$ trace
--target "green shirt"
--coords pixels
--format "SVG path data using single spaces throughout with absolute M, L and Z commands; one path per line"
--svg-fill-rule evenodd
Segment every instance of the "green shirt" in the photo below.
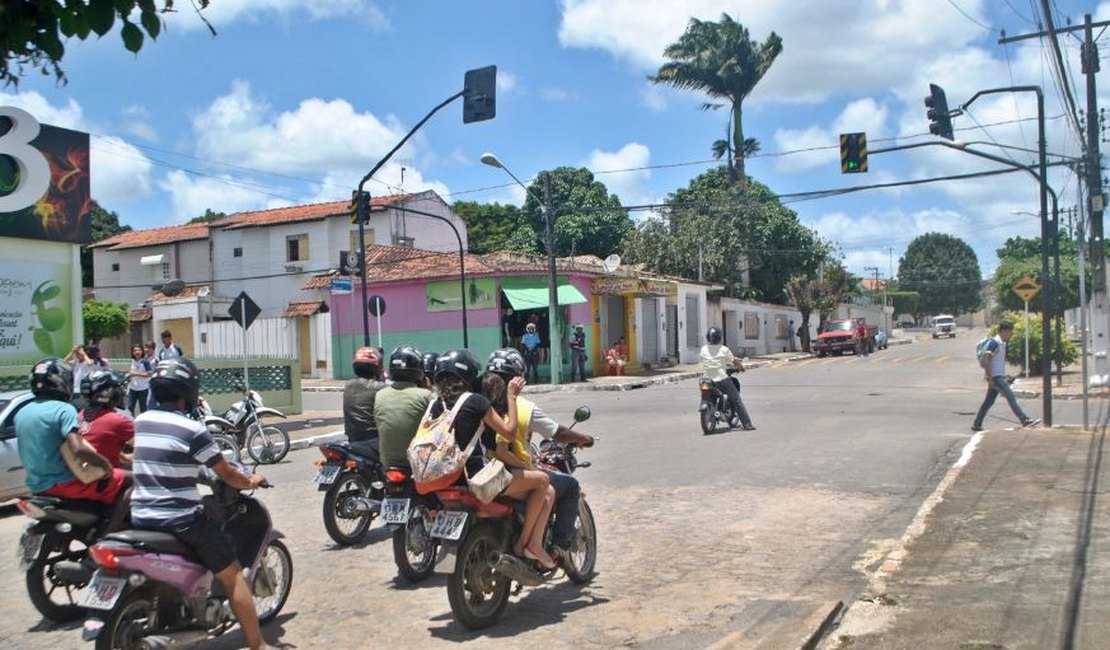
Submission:
M 411 382 L 396 382 L 378 391 L 374 403 L 374 418 L 378 427 L 380 456 L 384 467 L 395 465 L 409 467 L 406 451 L 418 427 L 431 399 L 431 392 Z

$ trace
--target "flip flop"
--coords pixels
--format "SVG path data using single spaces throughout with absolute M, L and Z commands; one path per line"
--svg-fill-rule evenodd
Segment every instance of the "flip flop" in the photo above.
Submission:
M 550 556 L 547 557 L 547 562 L 544 562 L 541 558 L 537 557 L 526 548 L 525 548 L 521 554 L 526 558 L 535 561 L 540 564 L 540 566 L 549 571 L 558 567 L 558 563 L 552 560 Z

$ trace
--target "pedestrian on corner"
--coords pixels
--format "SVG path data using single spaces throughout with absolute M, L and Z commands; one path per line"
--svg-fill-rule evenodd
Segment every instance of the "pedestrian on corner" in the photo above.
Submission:
M 177 358 L 185 356 L 180 346 L 173 342 L 172 333 L 168 330 L 163 330 L 161 334 L 162 347 L 157 350 L 157 357 L 159 361 Z
M 1014 394 L 1006 374 L 1006 355 L 1008 343 L 1013 334 L 1013 323 L 1005 320 L 999 324 L 997 334 L 986 341 L 986 349 L 980 362 L 984 373 L 984 379 L 987 383 L 987 392 L 971 426 L 972 431 L 982 431 L 984 419 L 1000 393 L 1004 396 L 1014 414 L 1025 428 L 1035 426 L 1042 421 L 1036 418 L 1030 418 L 1021 407 Z
M 130 370 L 127 374 L 128 380 L 127 408 L 133 416 L 148 409 L 149 389 L 149 382 L 155 365 L 144 354 L 143 344 L 132 345 L 131 354 L 132 358 Z
M 796 343 L 795 338 L 796 330 L 794 320 L 790 319 L 787 326 L 788 352 L 796 352 Z
M 525 327 L 525 332 L 521 340 L 521 344 L 523 349 L 523 356 L 526 368 L 524 375 L 526 380 L 534 384 L 538 383 L 538 366 L 540 358 L 540 348 L 541 340 L 537 332 L 537 328 L 536 324 L 532 322 L 528 322 Z
M 585 362 L 587 358 L 585 347 L 586 343 L 583 325 L 580 323 L 575 325 L 574 331 L 570 338 L 569 345 L 571 352 L 571 363 L 570 382 L 574 382 L 576 370 L 578 371 L 579 381 L 586 381 L 585 374 Z

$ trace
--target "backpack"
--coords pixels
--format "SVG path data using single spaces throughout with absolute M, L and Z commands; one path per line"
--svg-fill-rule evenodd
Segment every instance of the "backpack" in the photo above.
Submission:
M 431 401 L 406 452 L 416 489 L 421 494 L 427 494 L 448 487 L 459 479 L 466 463 L 483 432 L 484 425 L 479 428 L 465 449 L 461 451 L 454 436 L 454 421 L 461 407 L 472 393 L 464 392 L 449 411 L 445 407 L 439 416 L 433 417 L 432 410 L 438 400 Z
M 992 337 L 987 337 L 976 343 L 976 354 L 979 365 L 983 367 L 986 361 L 988 353 L 994 352 L 997 347 L 997 344 Z

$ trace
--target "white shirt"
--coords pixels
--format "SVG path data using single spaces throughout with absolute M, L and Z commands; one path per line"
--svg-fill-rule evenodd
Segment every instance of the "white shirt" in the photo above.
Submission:
M 1000 338 L 997 334 L 993 338 L 997 344 L 990 357 L 989 366 L 989 373 L 991 377 L 1006 376 L 1006 363 L 1007 343 Z
M 726 368 L 733 366 L 735 357 L 728 347 L 720 344 L 707 344 L 701 348 L 699 356 L 703 366 L 703 377 L 713 381 L 719 381 L 727 378 Z
M 150 380 L 150 376 L 133 376 L 130 377 L 129 386 L 129 390 L 140 391 L 144 391 L 149 389 Z M 151 368 L 146 367 L 151 364 L 148 359 L 142 358 L 137 360 L 133 359 L 131 363 L 131 372 L 151 373 Z
M 181 356 L 178 346 L 171 342 L 168 346 L 164 345 L 158 350 L 157 355 L 158 360 L 165 360 L 177 358 Z

